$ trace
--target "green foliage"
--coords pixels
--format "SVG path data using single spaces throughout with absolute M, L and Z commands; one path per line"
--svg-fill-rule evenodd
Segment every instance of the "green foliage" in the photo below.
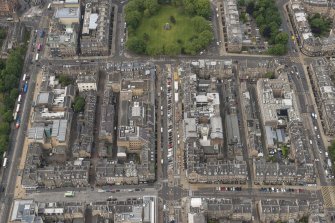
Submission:
M 333 164 L 335 161 L 335 139 L 328 148 L 329 153 L 329 157 L 331 160 Z M 333 169 L 335 172 L 335 167 L 334 167 L 335 165 L 333 165 Z
M 288 43 L 289 37 L 288 33 L 283 32 L 280 32 L 276 35 L 275 39 L 275 43 L 280 44 L 284 44 L 284 45 Z
M 195 11 L 197 16 L 201 16 L 205 18 L 209 18 L 209 17 L 211 14 L 210 2 L 207 0 L 196 0 L 195 3 Z
M 280 44 L 276 44 L 272 46 L 271 46 L 268 51 L 270 54 L 275 55 L 282 55 L 286 54 L 287 50 L 287 49 L 286 45 Z
M 150 15 L 152 15 L 156 14 L 159 8 L 159 6 L 157 0 L 145 0 L 144 3 L 145 10 L 146 8 L 150 13 Z
M 282 146 L 282 147 L 281 150 L 282 148 L 282 153 L 285 158 L 287 158 L 289 153 L 289 148 L 285 145 L 286 146 Z
M 7 33 L 5 29 L 4 28 L 0 28 L 0 46 L 2 46 L 4 40 L 5 40 Z
M 192 55 L 194 55 L 206 46 L 212 41 L 213 37 L 213 36 L 212 32 L 206 30 L 197 35 L 192 37 L 185 45 L 184 49 L 184 53 Z
M 194 17 L 193 17 L 191 21 L 194 28 L 197 33 L 199 33 L 207 30 L 210 31 L 211 29 L 210 25 L 208 21 L 202 17 L 198 16 Z
M 243 7 L 246 6 L 246 1 L 244 0 L 238 0 L 237 3 L 239 7 Z
M 128 2 L 128 3 L 125 7 L 125 11 L 126 15 L 125 16 L 125 20 L 128 26 L 132 27 L 133 29 L 137 29 L 143 16 L 148 17 L 149 17 L 157 13 L 159 9 L 159 5 L 157 1 L 158 0 L 143 0 L 145 1 L 139 0 L 132 0 Z
M 79 96 L 78 96 L 75 98 L 74 105 L 73 107 L 75 112 L 83 112 L 85 107 L 85 99 L 83 97 Z
M 2 117 L 2 121 L 4 121 L 9 123 L 13 121 L 13 117 L 12 114 L 13 114 L 11 110 L 7 110 L 9 111 L 3 112 Z
M 209 22 L 204 18 L 209 18 L 211 11 L 209 0 L 143 0 L 130 0 L 125 8 L 125 20 L 127 24 L 129 37 L 126 44 L 127 49 L 138 54 L 146 54 L 151 56 L 164 54 L 172 56 L 182 53 L 195 54 L 208 45 L 212 40 L 211 28 Z M 162 29 L 166 23 L 170 24 L 171 28 L 167 30 Z M 164 4 L 171 4 L 169 5 L 159 5 L 158 2 Z M 180 6 L 179 9 L 170 5 Z M 210 39 L 204 39 L 208 37 Z M 194 16 L 194 18 L 189 18 Z
M 253 15 L 255 8 L 255 3 L 253 1 L 249 1 L 246 6 L 246 11 L 248 14 Z
M 176 23 L 176 20 L 174 16 L 170 16 L 170 22 L 174 24 Z
M 8 135 L 6 134 L 2 134 L 4 135 L 0 135 L 0 153 L 2 153 L 2 154 L 7 150 L 8 146 Z
M 266 78 L 273 79 L 275 78 L 274 72 L 267 72 L 265 75 Z
M 141 39 L 137 37 L 130 37 L 127 42 L 126 45 L 127 49 L 132 51 L 138 54 L 140 54 L 145 53 L 146 49 L 146 43 Z
M 8 144 L 8 138 L 10 131 L 10 124 L 13 120 L 13 115 L 12 117 L 15 102 L 19 94 L 18 85 L 19 79 L 22 73 L 22 70 L 26 48 L 25 46 L 21 46 L 11 51 L 11 52 L 6 60 L 0 60 L 0 95 L 1 93 L 0 105 L 1 109 L 0 110 L 1 114 L 0 121 L 0 154 L 7 150 Z M 2 29 L 0 29 L 0 42 L 5 38 L 6 32 Z
M 328 18 L 322 16 L 318 13 L 317 13 L 312 16 L 310 16 L 308 17 L 308 21 L 310 25 L 312 33 L 317 36 L 324 36 L 328 35 L 332 26 L 332 20 Z
M 299 223 L 308 223 L 308 218 L 310 217 L 306 216 L 303 216 L 300 220 L 299 218 Z
M 241 22 L 242 20 L 242 23 L 246 23 L 247 21 L 247 16 L 245 12 L 241 12 L 240 14 L 240 18 L 239 18 Z
M 73 84 L 73 81 L 69 76 L 62 74 L 59 76 L 59 83 L 60 83 L 62 87 L 69 86 L 67 85 Z
M 287 51 L 286 47 L 288 40 L 288 33 L 278 32 L 282 22 L 279 12 L 274 0 L 261 0 L 257 1 L 249 0 L 246 5 L 246 12 L 255 19 L 256 23 L 260 30 L 261 35 L 268 40 L 269 44 L 273 46 L 269 50 L 269 54 L 279 55 L 284 55 Z
M 187 14 L 191 16 L 196 16 L 194 15 L 200 16 L 206 18 L 208 18 L 210 15 L 211 14 L 210 3 L 208 0 L 185 0 L 183 1 L 184 5 L 184 9 Z
M 0 125 L 0 135 L 4 135 L 9 134 L 10 128 L 10 126 L 8 122 L 1 122 Z
M 140 12 L 138 11 L 134 11 L 126 13 L 125 18 L 125 22 L 126 20 L 127 26 L 133 27 L 131 28 L 136 29 L 138 26 L 140 22 L 142 16 Z

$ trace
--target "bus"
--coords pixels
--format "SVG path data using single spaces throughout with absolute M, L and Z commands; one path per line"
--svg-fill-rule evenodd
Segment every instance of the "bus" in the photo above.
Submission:
M 73 191 L 67 191 L 66 193 L 65 191 L 64 197 L 74 197 L 75 196 L 75 192 Z
M 49 3 L 47 9 L 50 10 L 51 8 L 51 3 Z
M 25 81 L 26 79 L 26 73 L 25 75 L 24 73 L 23 78 L 22 80 Z
M 20 108 L 20 104 L 18 104 L 16 108 L 16 113 L 19 112 Z
M 37 53 L 35 59 L 35 61 L 38 61 L 39 57 L 39 53 Z
M 41 49 L 41 44 L 39 42 L 37 45 L 37 50 L 40 51 Z
M 13 120 L 16 121 L 17 119 L 17 112 L 14 112 L 13 116 Z
M 13 18 L 10 18 L 10 17 L 5 20 L 7 21 L 13 21 Z
M 7 165 L 7 160 L 9 159 L 5 158 L 4 157 L 3 166 L 5 169 Z
M 21 99 L 22 95 L 20 94 L 18 97 L 18 103 L 21 103 Z
M 28 85 L 27 80 L 26 83 L 24 85 L 23 92 L 26 93 L 27 93 Z

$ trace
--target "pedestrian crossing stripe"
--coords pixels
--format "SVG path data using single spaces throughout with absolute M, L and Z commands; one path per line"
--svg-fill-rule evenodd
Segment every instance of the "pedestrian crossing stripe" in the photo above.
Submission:
M 322 194 L 324 202 L 324 206 L 327 208 L 334 208 L 335 206 L 335 186 L 322 186 L 321 189 Z

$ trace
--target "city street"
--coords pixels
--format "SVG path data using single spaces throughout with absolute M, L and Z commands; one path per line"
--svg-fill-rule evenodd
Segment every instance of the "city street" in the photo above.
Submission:
M 39 22 L 31 31 L 31 37 L 24 63 L 23 73 L 27 73 L 30 77 L 28 90 L 21 105 L 21 126 L 16 130 L 13 124 L 10 139 L 7 168 L 2 168 L 2 175 L 1 184 L 5 189 L 1 196 L 0 222 L 7 222 L 14 198 L 16 178 L 20 174 L 19 167 L 31 109 L 37 74 L 43 66 L 49 66 L 51 70 L 71 73 L 76 70 L 89 70 L 94 67 L 103 70 L 121 70 L 134 62 L 153 63 L 157 66 L 156 86 L 157 156 L 157 181 L 153 184 L 110 186 L 99 188 L 61 188 L 53 190 L 50 197 L 50 190 L 44 189 L 28 193 L 26 199 L 33 199 L 38 202 L 100 202 L 112 197 L 122 201 L 131 198 L 140 198 L 147 195 L 155 195 L 159 197 L 158 214 L 160 222 L 185 222 L 187 213 L 183 213 L 182 200 L 187 197 L 216 198 L 251 198 L 254 202 L 265 198 L 294 200 L 298 199 L 325 202 L 325 207 L 331 210 L 335 207 L 335 196 L 333 189 L 333 180 L 329 179 L 325 171 L 327 141 L 320 121 L 312 117 L 314 113 L 318 114 L 312 89 L 306 67 L 313 60 L 302 55 L 296 42 L 290 38 L 288 45 L 289 53 L 285 56 L 275 57 L 267 55 L 257 55 L 226 53 L 219 57 L 221 44 L 220 40 L 219 23 L 216 12 L 217 2 L 211 1 L 214 42 L 204 54 L 193 56 L 186 56 L 182 55 L 174 58 L 162 56 L 154 57 L 129 55 L 125 48 L 125 44 L 127 37 L 127 30 L 124 18 L 124 7 L 127 1 L 117 2 L 113 51 L 110 56 L 61 58 L 48 58 L 46 51 L 38 62 L 31 63 L 36 54 L 33 49 L 36 45 L 32 40 L 36 30 L 43 28 L 48 28 L 49 17 L 44 13 Z M 302 121 L 311 141 L 311 150 L 317 172 L 318 184 L 314 187 L 291 187 L 298 190 L 304 188 L 304 192 L 260 192 L 262 186 L 254 185 L 253 162 L 247 148 L 245 129 L 240 127 L 242 142 L 243 159 L 247 162 L 248 180 L 247 185 L 240 185 L 243 191 L 221 191 L 216 188 L 224 185 L 216 184 L 207 185 L 201 184 L 188 184 L 184 164 L 185 147 L 183 138 L 184 94 L 181 90 L 188 79 L 181 76 L 175 76 L 182 63 L 188 64 L 203 59 L 215 61 L 230 60 L 237 65 L 245 64 L 249 67 L 256 67 L 262 62 L 266 63 L 275 60 L 290 67 L 289 78 L 295 92 Z M 281 29 L 289 34 L 293 32 L 285 7 L 288 1 L 276 1 L 283 21 Z M 217 83 L 216 87 L 222 98 L 226 97 L 223 84 Z M 240 101 L 241 92 L 237 90 L 236 94 L 238 111 L 243 111 Z M 64 192 L 75 191 L 75 198 L 64 197 Z M 237 76 L 233 79 L 239 87 L 241 83 Z M 241 123 L 245 122 L 243 115 L 238 114 Z M 37 40 L 46 45 L 46 38 Z M 282 185 L 277 188 L 288 188 L 288 185 Z M 104 76 L 100 84 L 107 81 Z M 179 90 L 176 87 L 174 81 L 177 81 Z M 256 206 L 252 213 L 257 213 Z M 104 190 L 109 192 L 100 192 Z

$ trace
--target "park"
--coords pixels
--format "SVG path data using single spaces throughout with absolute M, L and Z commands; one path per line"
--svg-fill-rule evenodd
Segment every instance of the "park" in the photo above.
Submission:
M 128 29 L 128 40 L 126 44 L 128 50 L 138 54 L 144 54 L 152 56 L 159 55 L 166 55 L 173 56 L 181 54 L 194 55 L 209 45 L 213 41 L 213 36 L 210 23 L 207 19 L 210 13 L 209 1 L 198 0 L 205 10 L 200 11 L 201 6 L 197 7 L 197 1 L 195 0 L 190 1 L 190 5 L 194 5 L 194 8 L 187 10 L 185 5 L 165 4 L 157 4 L 154 9 L 146 8 L 146 5 L 150 5 L 151 8 L 153 4 L 147 4 L 144 1 L 144 7 L 137 3 L 138 10 L 134 13 L 134 2 L 138 0 L 131 0 L 126 7 L 126 18 Z

